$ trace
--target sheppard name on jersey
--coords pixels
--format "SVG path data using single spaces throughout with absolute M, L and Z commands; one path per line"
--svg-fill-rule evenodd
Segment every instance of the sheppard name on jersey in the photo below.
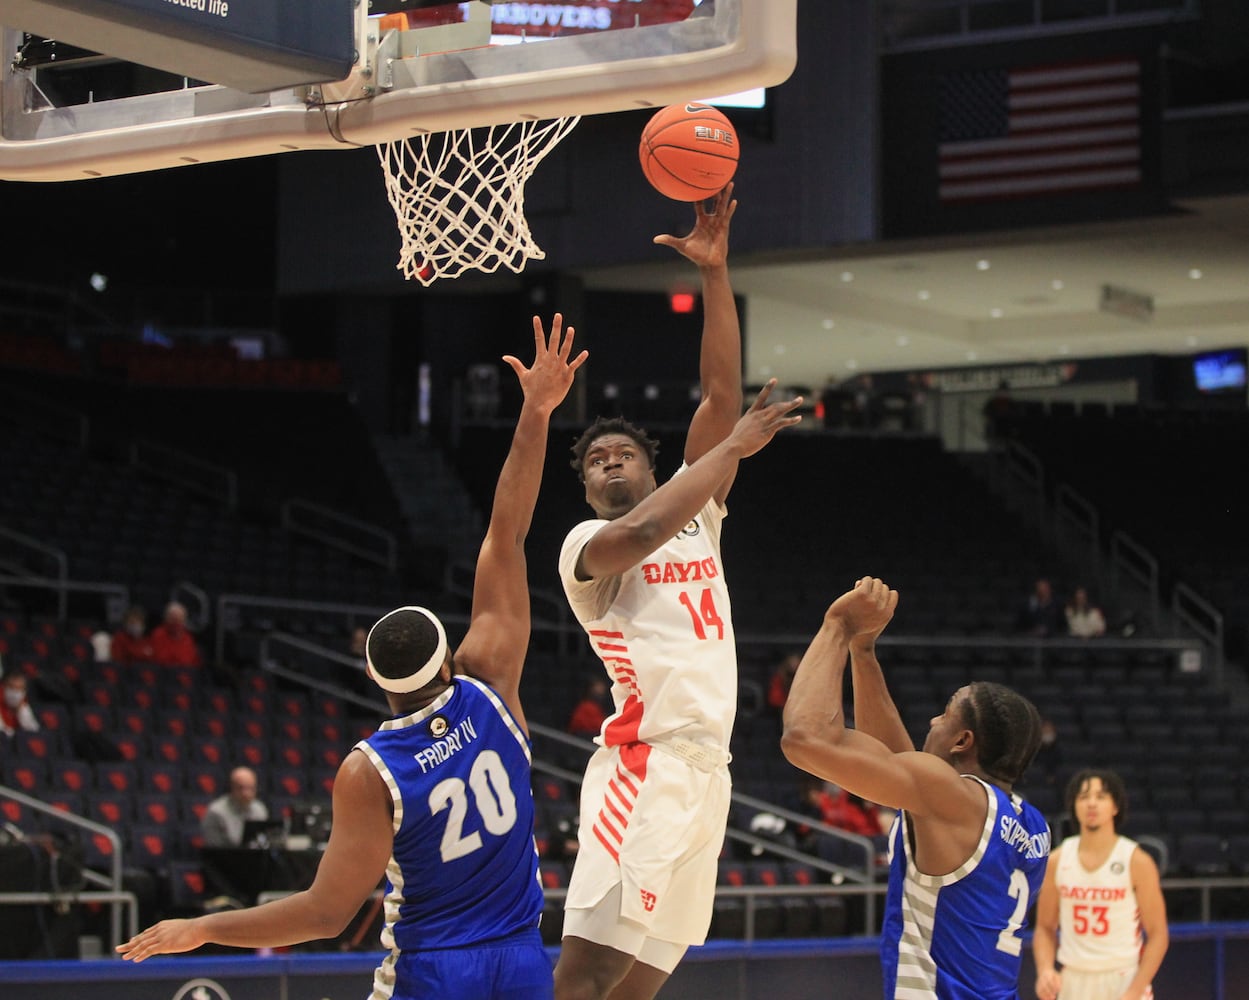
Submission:
M 430 746 L 414 754 L 414 759 L 421 765 L 423 773 L 427 773 L 433 768 L 449 759 L 455 753 L 478 738 L 471 718 L 467 718 L 453 730 L 448 732 L 445 737 L 434 741 Z
M 1031 834 L 1012 816 L 1005 815 L 1001 817 L 999 834 L 1004 843 L 1029 859 L 1045 858 L 1050 853 L 1050 834 L 1048 830 L 1041 833 Z
M 693 562 L 646 563 L 641 566 L 645 582 L 649 584 L 674 583 L 681 583 L 715 578 L 719 576 L 719 571 L 714 558 L 710 557 Z
M 1117 888 L 1107 887 L 1088 887 L 1060 885 L 1060 895 L 1065 898 L 1084 900 L 1114 901 L 1127 899 L 1127 889 L 1121 887 Z

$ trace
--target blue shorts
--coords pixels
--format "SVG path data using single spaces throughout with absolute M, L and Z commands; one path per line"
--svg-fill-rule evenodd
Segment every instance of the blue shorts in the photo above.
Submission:
M 538 930 L 534 929 L 483 945 L 460 949 L 447 949 L 401 953 L 394 966 L 395 982 L 392 1000 L 427 1000 L 431 997 L 454 998 L 458 1000 L 553 1000 L 553 978 L 552 965 L 544 947 Z

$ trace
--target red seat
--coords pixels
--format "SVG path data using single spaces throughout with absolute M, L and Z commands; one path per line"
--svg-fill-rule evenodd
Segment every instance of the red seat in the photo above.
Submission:
M 255 769 L 259 769 L 266 765 L 270 758 L 269 743 L 264 740 L 236 739 L 230 744 L 234 757 L 233 763 L 243 765 Z
M 332 800 L 333 788 L 337 773 L 337 769 L 331 768 L 313 767 L 311 774 L 311 791 L 316 795 L 321 795 Z
M 260 713 L 250 713 L 240 715 L 235 718 L 235 731 L 240 735 L 248 739 L 263 739 L 268 735 L 269 721 L 265 715 Z
M 184 742 L 181 738 L 170 736 L 155 736 L 151 742 L 151 754 L 153 759 L 166 763 L 180 763 L 186 759 L 186 751 Z
M 25 806 L 12 799 L 6 798 L 0 798 L 0 821 L 10 823 L 19 828 L 28 828 L 31 822 L 31 811 Z
M 170 825 L 135 824 L 131 829 L 128 844 L 130 861 L 140 867 L 158 871 L 166 870 L 173 854 L 175 839 L 175 829 Z
M 57 758 L 49 761 L 49 775 L 54 791 L 81 795 L 95 788 L 94 774 L 91 765 L 81 760 L 69 758 Z
M 198 739 L 193 741 L 191 757 L 193 761 L 218 767 L 223 767 L 230 763 L 233 756 L 232 751 L 223 740 Z
M 304 747 L 298 744 L 280 743 L 272 749 L 271 760 L 275 763 L 287 768 L 305 768 L 308 763 L 308 756 Z
M 87 866 L 98 871 L 111 871 L 115 852 L 114 844 L 107 836 L 102 833 L 91 831 L 84 834 L 82 838 L 85 860 Z M 124 841 L 125 837 L 121 828 L 115 828 L 114 832 Z
M 84 702 L 89 705 L 93 705 L 105 708 L 114 708 L 118 701 L 118 689 L 116 685 L 106 680 L 93 679 L 82 682 L 82 694 Z
M 343 754 L 338 746 L 321 746 L 317 749 L 314 764 L 324 767 L 331 767 L 337 769 L 341 764 L 343 760 Z
M 191 735 L 193 729 L 190 712 L 166 707 L 156 709 L 153 714 L 153 727 L 156 732 L 163 735 L 176 737 L 184 739 Z
M 196 794 L 189 794 L 182 799 L 182 806 L 184 819 L 183 828 L 183 844 L 190 844 L 189 828 L 193 827 L 198 830 L 205 814 L 214 797 Z
M 205 885 L 203 873 L 198 862 L 182 861 L 175 860 L 169 864 L 167 874 L 170 904 L 178 910 L 198 912 L 202 907 Z
M 232 694 L 228 689 L 216 688 L 211 688 L 201 692 L 200 704 L 203 710 L 225 716 L 234 711 L 234 699 Z
M 46 761 L 36 759 L 6 758 L 0 765 L 0 782 L 28 795 L 34 795 L 42 790 L 48 783 L 48 773 Z
M 172 826 L 178 821 L 179 815 L 176 799 L 166 795 L 157 793 L 139 793 L 134 798 L 136 820 L 140 823 L 152 826 Z
M 69 711 L 65 705 L 56 702 L 42 704 L 35 708 L 35 713 L 42 729 L 64 733 L 68 731 L 69 725 Z
M 269 778 L 270 790 L 273 795 L 294 798 L 306 797 L 308 793 L 308 781 L 305 770 L 301 767 L 272 768 Z
M 186 778 L 183 765 L 179 763 L 171 763 L 147 760 L 140 765 L 140 781 L 139 785 L 141 792 L 157 794 L 172 797 L 180 793 L 186 786 Z
M 108 733 L 115 728 L 115 719 L 111 704 L 105 705 L 91 703 L 77 706 L 73 710 L 74 722 L 75 726 L 82 731 L 98 734 Z
M 115 830 L 130 821 L 133 807 L 129 796 L 102 792 L 84 794 L 88 817 L 115 829 Z
M 568 884 L 568 873 L 565 862 L 548 859 L 542 859 L 540 863 L 540 875 L 543 888 L 548 889 L 559 889 L 566 888 Z
M 121 754 L 124 761 L 133 765 L 145 759 L 149 751 L 149 746 L 147 737 L 143 735 L 136 735 L 115 732 L 110 738 Z
M 102 791 L 120 794 L 129 794 L 135 791 L 138 783 L 135 765 L 127 762 L 100 762 L 95 764 L 95 770 L 96 788 Z
M 56 731 L 43 731 L 31 732 L 24 730 L 18 730 L 12 737 L 13 748 L 16 754 L 20 756 L 48 760 L 59 752 L 63 744 L 63 734 Z
M 117 715 L 117 728 L 135 736 L 147 734 L 152 730 L 150 710 L 141 708 L 126 707 L 118 710 Z
M 216 765 L 199 763 L 186 766 L 186 788 L 198 795 L 213 797 L 224 794 L 226 785 L 224 769 Z
M 306 718 L 309 714 L 309 701 L 307 695 L 300 693 L 287 693 L 283 692 L 276 695 L 273 700 L 274 708 L 279 715 L 288 718 Z
M 51 808 L 74 815 L 81 816 L 85 814 L 85 809 L 82 796 L 74 793 L 55 791 L 43 794 L 42 801 Z M 49 817 L 45 817 L 43 822 L 46 829 L 63 832 L 67 829 L 66 825 Z
M 216 740 L 224 740 L 230 735 L 231 727 L 231 722 L 228 714 L 222 712 L 208 711 L 200 714 L 196 722 L 196 728 L 199 734 L 209 739 Z

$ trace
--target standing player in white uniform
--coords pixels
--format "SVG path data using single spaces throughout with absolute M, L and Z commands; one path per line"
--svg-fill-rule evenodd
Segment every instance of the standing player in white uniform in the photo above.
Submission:
M 581 789 L 580 845 L 566 900 L 563 943 L 555 974 L 556 1000 L 651 1000 L 691 945 L 703 943 L 709 925 L 730 797 L 728 745 L 736 708 L 737 676 L 734 634 L 720 551 L 723 505 L 741 460 L 763 447 L 779 429 L 799 422 L 791 413 L 799 401 L 767 405 L 770 384 L 742 417 L 740 330 L 726 263 L 729 223 L 736 208 L 729 185 L 709 212 L 698 202 L 695 227 L 686 238 L 656 237 L 700 266 L 705 321 L 700 350 L 701 399 L 688 431 L 682 469 L 660 488 L 654 476 L 655 443 L 625 419 L 597 420 L 574 445 L 574 465 L 585 485 L 586 499 L 598 517 L 573 527 L 562 547 L 559 569 L 568 600 L 610 676 L 615 711 L 605 722 Z
M 1158 868 L 1152 857 L 1134 841 L 1116 832 L 1126 816 L 1126 792 L 1120 776 L 1106 769 L 1086 769 L 1074 775 L 1067 789 L 1067 807 L 1080 832 L 1065 839 L 1050 859 L 1038 903 L 1033 947 L 1037 976 L 1036 992 L 1039 1000 L 1152 1000 L 1152 982 L 1170 943 Z

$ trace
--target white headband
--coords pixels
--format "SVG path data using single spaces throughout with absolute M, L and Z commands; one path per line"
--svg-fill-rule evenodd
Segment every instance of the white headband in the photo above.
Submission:
M 425 686 L 436 676 L 447 656 L 448 646 L 444 629 L 438 618 L 427 609 L 415 606 L 406 606 L 392 611 L 383 617 L 371 628 L 366 641 L 366 660 L 371 678 L 384 690 L 399 694 L 412 692 Z M 414 612 L 425 616 L 433 625 L 437 633 L 438 641 L 434 650 L 429 659 L 418 669 L 407 677 L 393 678 L 384 676 L 375 669 L 370 654 L 372 635 L 379 625 L 390 617 L 403 612 Z

